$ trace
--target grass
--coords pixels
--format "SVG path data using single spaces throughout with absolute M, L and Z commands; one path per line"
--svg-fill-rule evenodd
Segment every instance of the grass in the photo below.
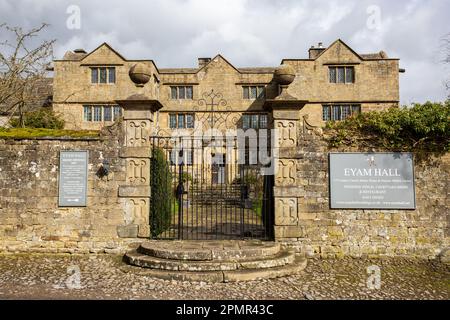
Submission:
M 70 137 L 75 138 L 98 137 L 99 135 L 99 131 L 89 130 L 71 130 L 55 129 L 33 128 L 0 128 L 0 138 L 7 139 L 24 139 L 28 138 L 51 137 Z

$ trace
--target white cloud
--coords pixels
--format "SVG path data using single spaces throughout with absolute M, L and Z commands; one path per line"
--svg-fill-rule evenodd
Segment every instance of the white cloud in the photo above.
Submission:
M 104 2 L 85 0 L 55 1 L 47 0 L 5 0 L 0 2 L 0 21 L 29 28 L 44 21 L 52 24 L 47 37 L 57 38 L 56 55 L 60 59 L 65 51 L 81 47 L 91 51 L 105 40 L 126 57 L 132 59 L 153 59 L 159 67 L 193 67 L 198 56 L 212 56 L 220 52 L 236 66 L 273 66 L 279 64 L 282 58 L 302 58 L 307 56 L 307 49 L 321 40 L 326 45 L 340 37 L 359 53 L 386 51 L 390 57 L 399 57 L 401 66 L 407 69 L 407 73 L 401 75 L 401 99 L 403 103 L 414 101 L 443 100 L 446 94 L 442 83 L 449 73 L 438 61 L 439 38 L 450 32 L 447 21 L 450 10 L 450 2 L 438 0 L 421 1 L 415 0 L 392 1 L 388 0 L 309 1 L 305 0 L 274 1 L 270 0 L 140 0 L 110 0 L 105 7 Z M 81 7 L 81 30 L 70 30 L 66 28 L 67 6 L 75 4 Z M 381 15 L 380 29 L 374 30 L 367 28 L 367 8 L 372 5 L 379 6 Z

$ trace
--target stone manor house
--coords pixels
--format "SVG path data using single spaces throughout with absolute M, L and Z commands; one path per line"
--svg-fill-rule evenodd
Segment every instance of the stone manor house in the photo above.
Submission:
M 144 72 L 152 77 L 140 91 L 147 98 L 156 101 L 161 107 L 156 116 L 159 135 L 169 135 L 172 129 L 193 129 L 198 122 L 206 122 L 211 112 L 227 112 L 217 121 L 216 126 L 230 128 L 264 128 L 271 124 L 269 107 L 281 91 L 279 82 L 274 81 L 275 67 L 237 67 L 220 55 L 210 58 L 199 58 L 197 68 L 159 68 L 153 60 L 128 60 L 107 44 L 104 43 L 89 53 L 81 49 L 67 52 L 62 59 L 54 61 L 53 107 L 65 119 L 67 129 L 98 129 L 111 124 L 122 113 L 117 101 L 126 99 L 136 93 L 137 88 L 129 76 L 131 67 L 135 69 L 135 74 Z M 303 106 L 299 111 L 300 115 L 308 115 L 308 123 L 314 126 L 322 126 L 326 120 L 341 120 L 355 113 L 397 107 L 399 103 L 399 59 L 389 58 L 385 52 L 364 54 L 355 52 L 340 39 L 326 47 L 321 44 L 310 47 L 308 58 L 285 58 L 280 63 L 288 73 L 292 73 L 293 79 L 285 93 L 287 100 L 301 101 Z M 217 105 L 208 102 L 212 89 Z
M 361 167 L 373 165 L 365 158 L 369 152 L 376 156 L 383 154 L 364 146 L 330 148 L 321 129 L 327 121 L 340 121 L 357 113 L 399 107 L 399 59 L 390 57 L 383 51 L 376 53 L 357 53 L 340 39 L 326 46 L 321 44 L 311 47 L 304 58 L 290 57 L 271 67 L 237 67 L 220 55 L 210 58 L 199 58 L 196 68 L 160 68 L 153 60 L 128 60 L 106 43 L 89 52 L 79 49 L 67 52 L 62 59 L 54 61 L 52 108 L 65 119 L 67 129 L 101 130 L 101 135 L 93 137 L 50 137 L 8 140 L 1 144 L 0 170 L 0 251 L 102 252 L 126 253 L 132 245 L 145 242 L 165 244 L 164 240 L 209 240 L 225 249 L 225 240 L 256 240 L 268 247 L 267 255 L 279 257 L 270 266 L 294 262 L 292 253 L 280 256 L 279 245 L 309 256 L 333 257 L 344 256 L 409 256 L 434 258 L 449 248 L 448 207 L 449 155 L 436 159 L 431 167 L 414 162 L 414 203 L 407 207 L 360 208 L 331 206 L 330 170 L 332 153 L 355 153 L 362 158 Z M 254 165 L 233 145 L 202 143 L 178 152 L 170 138 L 175 131 L 195 142 L 197 134 L 213 129 L 222 132 L 231 129 L 255 129 L 262 134 L 265 128 L 278 130 L 278 137 L 271 142 L 273 173 L 263 174 L 264 165 Z M 62 166 L 61 155 L 84 156 L 85 178 L 73 190 L 85 190 L 83 205 L 65 205 L 61 199 L 72 194 L 60 192 L 63 178 L 74 178 Z M 199 151 L 215 160 L 210 163 L 199 163 L 195 153 Z M 139 260 L 147 249 L 127 257 L 137 265 L 149 259 Z M 223 279 L 223 261 L 216 265 L 218 280 Z M 180 163 L 166 157 L 174 154 L 183 159 Z M 237 266 L 234 262 L 226 266 L 233 268 Z

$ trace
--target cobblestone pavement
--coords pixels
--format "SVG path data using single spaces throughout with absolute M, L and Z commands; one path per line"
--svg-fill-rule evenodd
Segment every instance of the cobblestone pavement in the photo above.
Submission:
M 284 278 L 237 283 L 216 283 L 167 281 L 123 272 L 121 268 L 122 264 L 120 256 L 100 255 L 87 255 L 5 254 L 0 256 L 0 299 L 450 299 L 450 267 L 434 262 L 400 259 L 379 259 L 373 260 L 348 258 L 336 260 L 309 259 L 307 268 L 301 274 Z M 367 268 L 372 265 L 379 266 L 381 273 L 381 289 L 369 289 L 367 285 L 368 275 Z M 80 270 L 80 288 L 77 281 L 77 270 Z

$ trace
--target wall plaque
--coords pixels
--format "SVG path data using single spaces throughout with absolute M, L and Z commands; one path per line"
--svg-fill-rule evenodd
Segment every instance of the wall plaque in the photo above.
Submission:
M 60 151 L 59 184 L 59 206 L 68 207 L 77 207 L 86 206 L 87 202 L 88 159 L 88 151 Z
M 414 174 L 413 155 L 410 153 L 329 153 L 329 174 L 330 208 L 335 209 L 341 208 L 352 209 L 415 209 L 415 195 Z

